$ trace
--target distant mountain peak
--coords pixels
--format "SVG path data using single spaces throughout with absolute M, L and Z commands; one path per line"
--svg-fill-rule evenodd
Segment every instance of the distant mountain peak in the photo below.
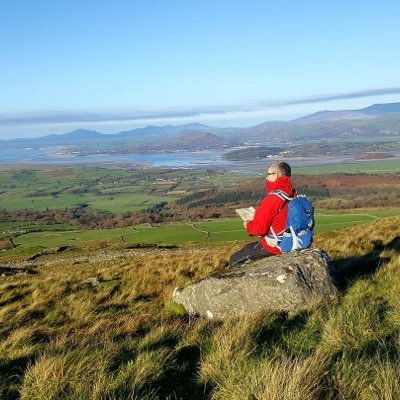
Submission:
M 221 143 L 224 142 L 219 136 L 212 134 L 208 132 L 200 131 L 201 132 L 196 131 L 196 132 L 185 133 L 176 138 L 178 139 L 177 140 L 185 142 L 199 142 L 204 141 L 205 143 L 210 141 L 215 142 Z
M 321 111 L 293 120 L 292 122 L 304 124 L 304 123 L 308 123 L 325 121 L 359 119 L 373 118 L 393 113 L 400 113 L 400 103 L 388 103 L 384 104 L 375 104 L 363 109 L 349 110 L 331 111 L 327 110 Z
M 42 137 L 43 138 L 51 138 L 58 137 L 71 138 L 75 137 L 80 139 L 97 137 L 105 135 L 95 130 L 92 130 L 80 128 L 69 132 L 61 134 L 53 134 Z
M 71 135 L 93 135 L 91 136 L 103 135 L 103 134 L 95 130 L 92 130 L 80 128 L 81 129 L 78 129 L 74 130 L 69 133 Z
M 332 137 L 347 137 L 367 135 L 400 135 L 400 103 L 387 103 L 385 104 L 374 104 L 368 107 L 356 110 L 322 111 L 289 121 L 268 121 L 252 126 L 241 128 L 221 128 L 205 125 L 197 122 L 179 125 L 168 125 L 162 126 L 152 125 L 112 134 L 106 134 L 93 130 L 80 128 L 70 132 L 30 138 L 9 139 L 1 142 L 7 142 L 7 146 L 20 146 L 22 142 L 25 147 L 61 145 L 80 145 L 85 146 L 91 144 L 95 146 L 104 145 L 122 150 L 147 147 L 153 144 L 169 145 L 180 140 L 197 143 L 200 149 L 200 142 L 216 145 L 216 148 L 220 144 L 226 146 L 237 142 L 256 143 L 262 143 L 267 139 L 282 143 L 299 137 L 310 139 Z
M 291 121 L 297 123 L 309 123 L 323 121 L 328 121 L 346 119 L 362 119 L 366 117 L 366 115 L 357 110 L 353 110 L 335 111 L 323 110 L 325 111 L 320 111 Z
M 193 123 L 182 125 L 182 127 L 197 128 L 202 128 L 206 129 L 211 127 L 208 126 L 200 123 L 195 122 L 197 123 Z
M 383 104 L 375 104 L 363 109 L 359 110 L 360 111 L 367 114 L 374 115 L 383 115 L 391 113 L 396 113 L 400 112 L 400 103 L 387 103 Z

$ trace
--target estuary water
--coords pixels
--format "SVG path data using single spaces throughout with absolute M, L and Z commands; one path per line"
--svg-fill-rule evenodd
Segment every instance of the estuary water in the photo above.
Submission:
M 224 160 L 222 154 L 228 150 L 216 150 L 189 152 L 154 153 L 144 154 L 99 154 L 81 155 L 63 151 L 62 147 L 47 147 L 38 149 L 29 148 L 13 149 L 0 149 L 0 164 L 46 164 L 79 165 L 83 164 L 98 165 L 108 165 L 112 164 L 130 166 L 139 166 L 160 167 L 164 166 L 173 167 L 188 167 L 230 164 L 230 161 Z
M 0 167 L 4 169 L 10 166 L 28 167 L 29 165 L 66 166 L 92 166 L 109 168 L 114 167 L 153 167 L 218 169 L 254 173 L 264 169 L 271 161 L 283 159 L 279 157 L 272 157 L 268 159 L 258 159 L 242 161 L 233 161 L 224 159 L 222 155 L 230 150 L 208 150 L 189 152 L 184 151 L 164 153 L 132 154 L 101 154 L 81 155 L 68 152 L 61 146 L 39 148 L 0 149 Z M 286 159 L 293 167 L 326 165 L 355 162 L 354 155 L 337 155 L 339 156 L 298 157 Z M 400 153 L 396 152 L 394 158 L 390 158 L 385 161 L 399 161 Z

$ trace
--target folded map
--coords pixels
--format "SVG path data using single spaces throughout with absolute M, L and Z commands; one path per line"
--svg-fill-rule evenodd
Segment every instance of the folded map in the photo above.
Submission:
M 255 208 L 253 207 L 247 207 L 249 208 L 244 208 L 236 209 L 235 212 L 245 221 L 249 221 L 253 220 L 255 211 Z

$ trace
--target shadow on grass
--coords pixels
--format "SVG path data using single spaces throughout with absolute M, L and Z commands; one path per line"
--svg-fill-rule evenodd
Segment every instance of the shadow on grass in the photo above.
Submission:
M 12 267 L 2 266 L 0 266 L 0 275 L 2 278 L 6 278 L 10 276 L 19 275 L 37 275 L 38 273 L 37 271 L 31 268 L 24 268 L 26 269 Z
M 11 360 L 0 360 L 0 383 L 7 385 L 7 391 L 2 394 L 1 400 L 14 400 L 18 399 L 20 394 L 19 389 L 21 383 L 23 379 L 24 374 L 27 367 L 32 360 L 30 357 L 22 357 Z
M 380 268 L 385 265 L 391 260 L 387 257 L 382 257 L 383 250 L 393 250 L 398 253 L 400 253 L 400 236 L 396 236 L 392 241 L 385 245 L 384 245 L 382 241 L 375 241 L 373 250 L 363 256 L 351 257 L 344 259 L 334 260 L 333 265 L 338 274 L 337 279 L 337 283 L 340 290 L 346 290 L 355 280 L 367 278 L 376 272 Z
M 159 388 L 157 394 L 159 398 L 184 399 L 201 400 L 210 399 L 211 388 L 199 382 L 197 375 L 201 359 L 201 349 L 196 345 L 187 345 L 176 350 L 174 357 L 174 361 L 164 374 L 161 379 L 156 382 L 154 386 Z
M 256 346 L 257 352 L 259 356 L 264 357 L 267 355 L 271 356 L 284 353 L 288 355 L 297 356 L 306 356 L 312 353 L 315 349 L 320 341 L 321 327 L 317 326 L 313 326 L 308 323 L 310 318 L 315 311 L 304 310 L 290 317 L 285 312 L 277 313 L 272 321 L 270 320 L 255 333 L 254 341 Z

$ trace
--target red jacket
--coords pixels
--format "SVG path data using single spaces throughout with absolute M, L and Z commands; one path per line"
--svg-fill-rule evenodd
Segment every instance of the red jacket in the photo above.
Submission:
M 276 254 L 281 254 L 281 251 L 276 247 L 272 247 L 267 244 L 264 235 L 272 235 L 271 226 L 277 236 L 285 230 L 287 218 L 287 209 L 288 203 L 283 200 L 279 197 L 273 194 L 268 194 L 270 192 L 276 190 L 281 190 L 290 197 L 295 196 L 295 190 L 293 189 L 290 177 L 285 176 L 281 176 L 274 182 L 267 182 L 266 186 L 267 194 L 256 210 L 255 212 L 254 219 L 246 224 L 246 229 L 249 234 L 255 236 L 262 236 L 261 242 L 263 246 L 269 253 Z

